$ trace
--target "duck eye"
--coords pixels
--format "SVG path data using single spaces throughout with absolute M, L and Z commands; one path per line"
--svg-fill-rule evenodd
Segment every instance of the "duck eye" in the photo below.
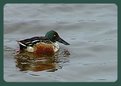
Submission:
M 56 35 L 53 36 L 56 37 Z

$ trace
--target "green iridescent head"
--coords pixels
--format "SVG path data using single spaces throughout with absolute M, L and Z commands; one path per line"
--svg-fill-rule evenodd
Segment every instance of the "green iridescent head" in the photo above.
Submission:
M 56 42 L 57 41 L 66 45 L 70 45 L 70 44 L 66 42 L 66 41 L 61 38 L 60 37 L 56 31 L 52 30 L 48 32 L 47 32 L 45 36 L 47 38 L 53 42 Z

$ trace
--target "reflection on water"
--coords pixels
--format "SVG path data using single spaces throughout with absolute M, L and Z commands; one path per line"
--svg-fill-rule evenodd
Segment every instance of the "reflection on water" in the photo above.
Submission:
M 4 80 L 7 82 L 109 82 L 113 82 L 117 80 L 117 6 L 114 4 L 6 4 L 4 8 L 4 64 Z M 15 50 L 18 46 L 17 45 L 16 40 L 21 39 L 28 38 L 34 36 L 40 36 L 44 35 L 48 31 L 52 29 L 60 33 L 64 39 L 68 41 L 71 45 L 66 47 L 67 46 L 62 45 L 60 49 L 62 50 L 58 52 L 63 54 L 57 54 L 57 57 L 55 56 L 51 58 L 47 57 L 39 58 L 37 59 L 27 58 L 26 54 L 24 55 L 18 53 L 14 54 Z M 68 49 L 71 54 L 64 57 L 64 52 L 65 52 L 64 48 L 68 48 Z M 54 72 L 45 72 L 47 71 L 56 71 Z M 33 70 L 37 71 L 39 72 L 33 72 Z
M 26 70 L 35 71 L 43 71 L 45 70 L 49 72 L 53 72 L 58 70 L 58 69 L 62 68 L 62 65 L 60 63 L 68 62 L 67 61 L 70 54 L 68 50 L 66 49 L 60 48 L 60 50 L 54 54 L 54 55 L 50 57 L 44 56 L 45 57 L 35 58 L 33 54 L 34 53 L 25 52 L 21 52 L 17 53 L 17 51 L 15 56 L 16 62 L 16 68 L 17 66 L 20 70 L 21 71 L 28 71 Z

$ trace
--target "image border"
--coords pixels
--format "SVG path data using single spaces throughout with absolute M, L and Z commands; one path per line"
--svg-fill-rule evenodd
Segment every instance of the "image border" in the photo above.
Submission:
M 121 76 L 121 58 L 119 58 L 121 55 L 121 53 L 119 53 L 120 49 L 120 45 L 118 44 L 121 44 L 120 41 L 120 29 L 119 29 L 121 26 L 120 22 L 119 22 L 121 18 L 120 18 L 121 16 L 118 15 L 121 15 L 121 10 L 119 10 L 121 6 L 120 1 L 118 0 L 0 0 L 0 86 L 20 86 L 24 85 L 24 86 L 28 85 L 26 86 L 33 86 L 37 85 L 37 86 L 39 85 L 46 86 L 50 85 L 49 86 L 76 86 L 76 85 L 81 86 L 79 85 L 86 86 L 117 86 L 121 85 L 121 77 L 118 76 Z M 18 3 L 23 4 L 32 3 L 37 4 L 35 3 L 39 4 L 37 3 L 41 4 L 46 3 L 52 4 L 55 3 L 59 4 L 60 3 L 71 4 L 75 3 L 79 4 L 77 3 L 83 3 L 81 4 L 86 3 L 84 4 L 88 3 L 92 4 L 97 3 L 102 4 L 100 3 L 106 4 L 104 3 L 108 4 L 106 3 L 110 4 L 108 3 L 116 4 L 117 6 L 117 11 L 118 17 L 117 15 L 118 19 L 117 17 L 118 23 L 117 31 L 118 37 L 117 35 L 118 43 L 117 41 L 118 51 L 117 53 L 118 57 L 118 63 L 117 67 L 118 65 L 117 81 L 113 82 L 8 82 L 4 81 L 4 68 L 3 63 L 4 65 L 3 61 L 4 55 L 4 50 L 3 46 L 4 48 L 3 42 L 4 36 L 3 38 L 4 32 L 4 8 L 5 4 L 9 4 L 12 3 Z

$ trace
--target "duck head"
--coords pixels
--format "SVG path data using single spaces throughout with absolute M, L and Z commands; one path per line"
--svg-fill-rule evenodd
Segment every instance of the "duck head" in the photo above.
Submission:
M 48 32 L 47 32 L 45 36 L 47 38 L 53 42 L 56 42 L 57 41 L 66 45 L 70 45 L 70 44 L 61 38 L 56 31 L 52 30 Z

